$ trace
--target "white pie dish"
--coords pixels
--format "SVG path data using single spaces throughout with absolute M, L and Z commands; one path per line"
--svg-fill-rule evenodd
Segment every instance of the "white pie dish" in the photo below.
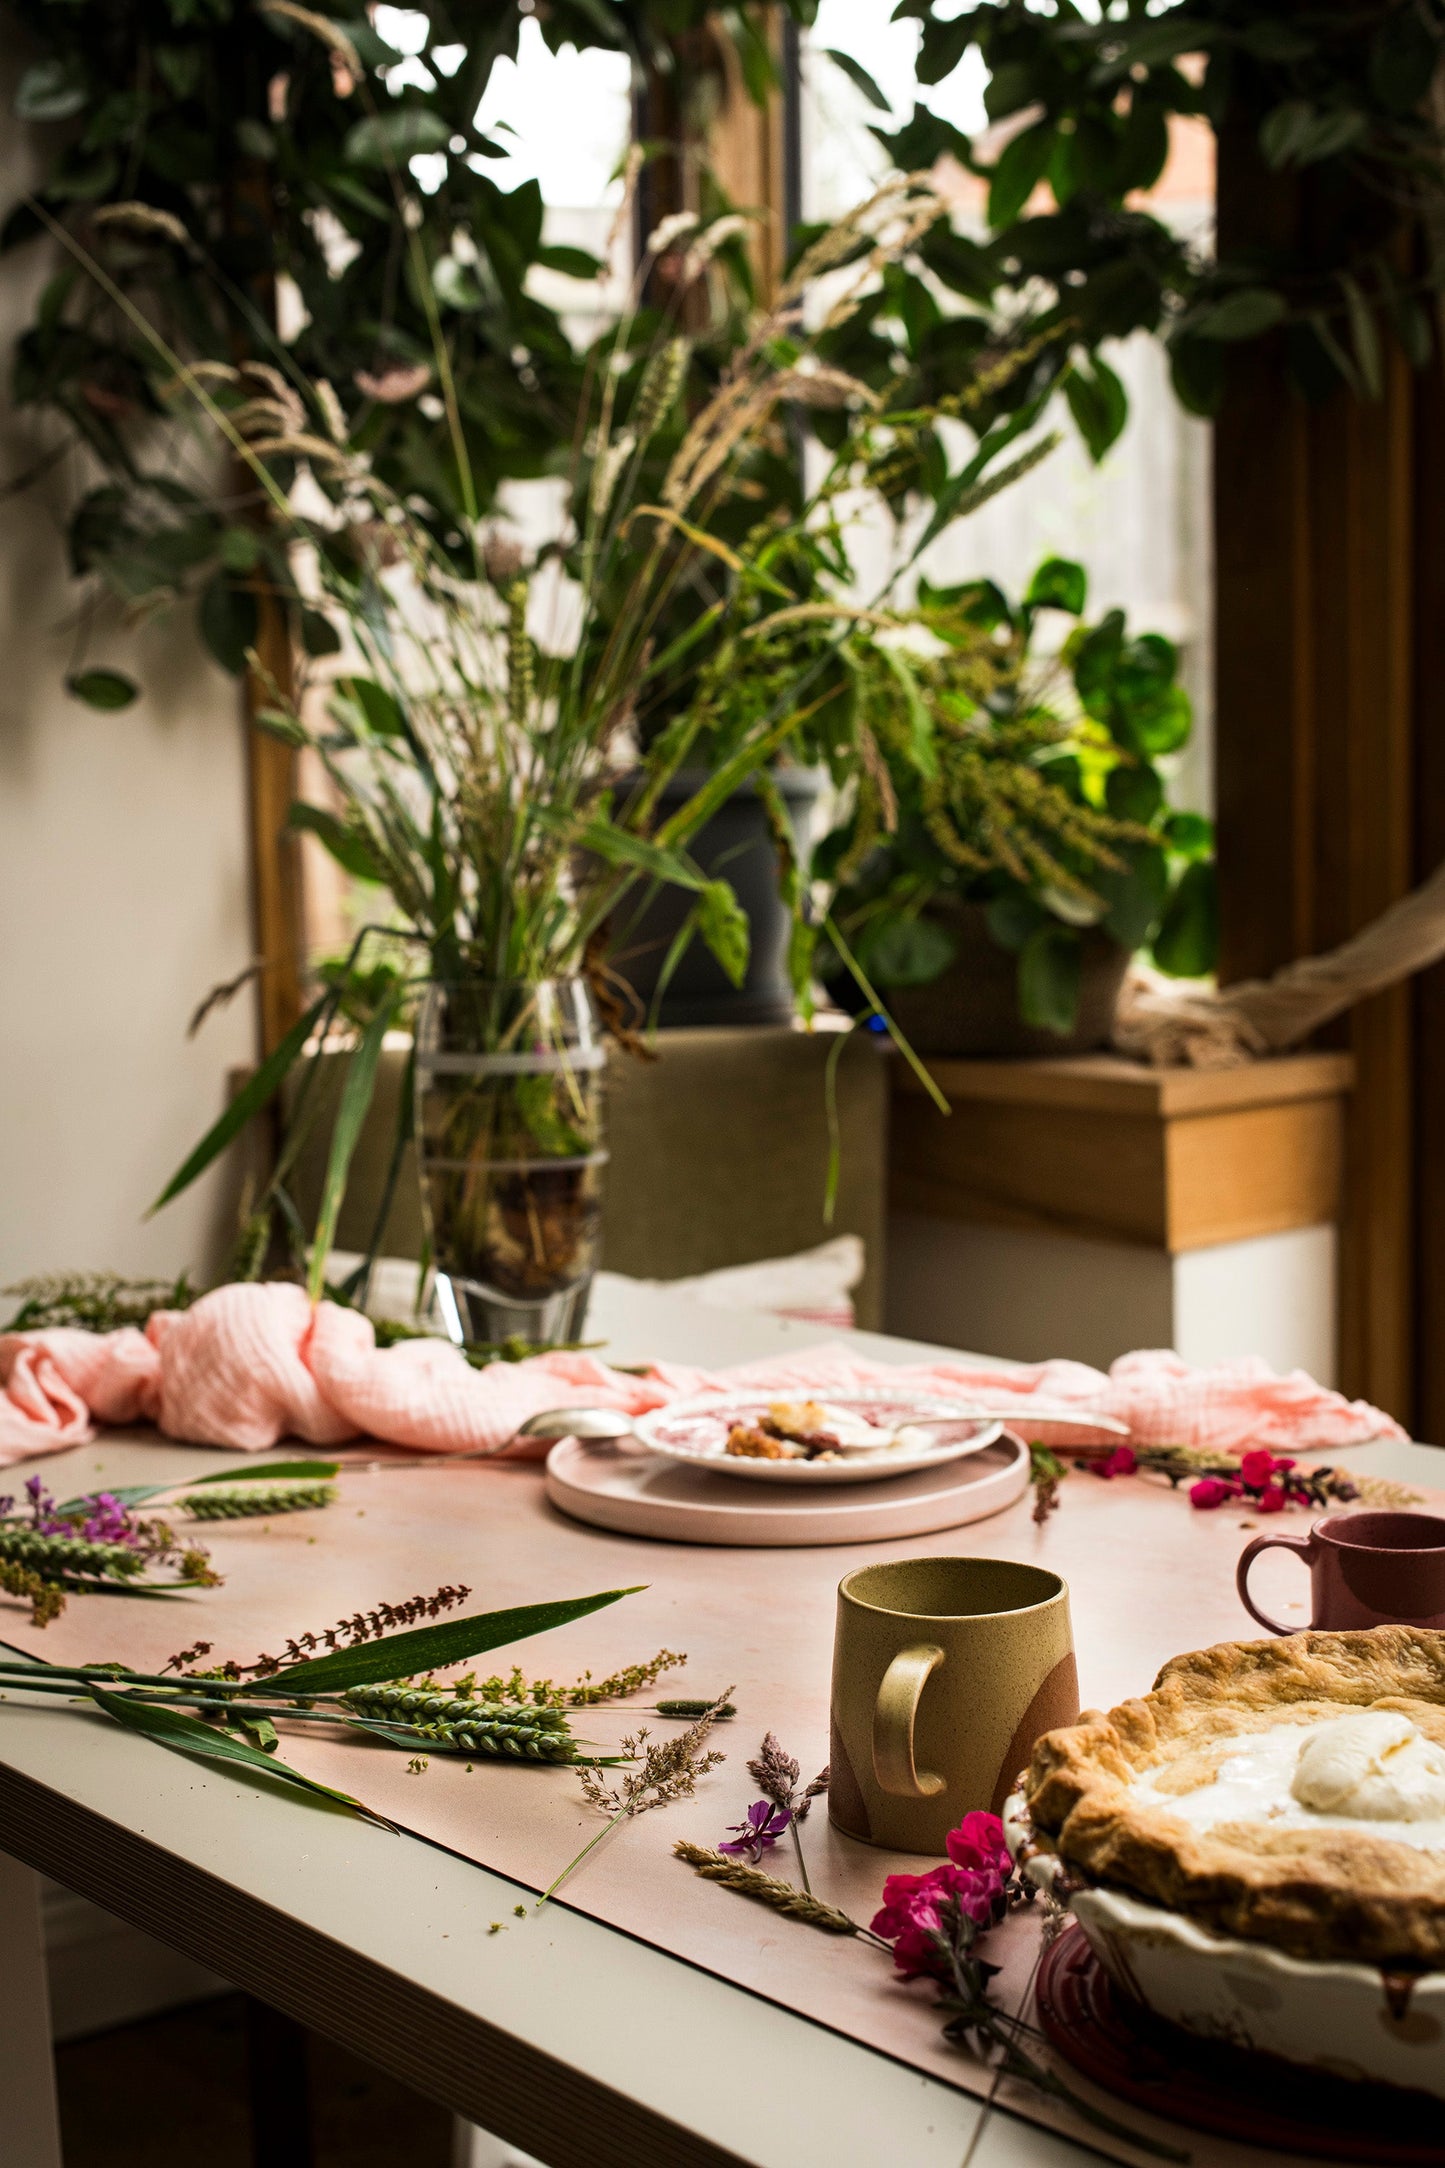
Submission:
M 725 1447 L 729 1430 L 734 1423 L 756 1421 L 783 1397 L 777 1390 L 705 1395 L 673 1402 L 635 1419 L 634 1436 L 648 1450 L 678 1462 L 753 1481 L 818 1484 L 873 1482 L 934 1467 L 983 1450 L 1002 1436 L 1003 1421 L 980 1417 L 961 1402 L 881 1388 L 826 1394 L 826 1405 L 901 1429 L 905 1424 L 940 1425 L 936 1441 L 923 1451 L 884 1447 L 876 1453 L 853 1451 L 836 1460 L 766 1460 L 727 1455 Z
M 1063 1900 L 1118 1989 L 1156 2016 L 1196 2036 L 1265 2054 L 1338 2078 L 1409 2088 L 1445 2100 L 1445 1972 L 1392 1976 L 1360 1963 L 1298 1959 L 1264 1944 L 1215 1935 L 1180 1913 L 1102 1886 L 1078 1887 L 1055 1853 L 1039 1846 L 1022 1790 L 1006 1801 L 1002 1817 L 1008 1848 L 1030 1880 Z

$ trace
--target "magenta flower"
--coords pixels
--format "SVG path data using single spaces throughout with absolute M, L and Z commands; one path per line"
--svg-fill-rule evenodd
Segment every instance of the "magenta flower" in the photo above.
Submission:
M 1106 1480 L 1119 1476 L 1133 1475 L 1137 1470 L 1137 1457 L 1132 1448 L 1126 1445 L 1118 1446 L 1104 1458 L 1093 1461 L 1089 1464 L 1095 1474 Z
M 979 1932 L 1002 1917 L 1007 1905 L 1006 1886 L 1012 1869 L 999 1818 L 984 1812 L 969 1813 L 946 1840 L 949 1862 L 923 1875 L 892 1875 L 885 1881 L 882 1906 L 870 1924 L 873 1933 L 892 1943 L 895 1964 L 906 1979 L 926 1975 L 951 1977 L 950 1949 L 969 1949 Z
M 1238 1495 L 1238 1488 L 1217 1477 L 1207 1476 L 1198 1480 L 1191 1486 L 1189 1494 L 1191 1503 L 1196 1509 L 1207 1510 L 1216 1509 L 1230 1498 Z
M 776 1844 L 789 1827 L 793 1818 L 791 1812 L 766 1800 L 759 1800 L 749 1807 L 744 1822 L 731 1826 L 736 1841 L 720 1843 L 719 1849 L 722 1853 L 757 1864 L 765 1850 Z
M 1256 1449 L 1244 1454 L 1240 1464 L 1240 1476 L 1244 1484 L 1251 1489 L 1262 1489 L 1268 1485 L 1275 1473 L 1293 1465 L 1293 1461 L 1278 1461 L 1267 1449 Z
M 1005 1841 L 1002 1822 L 996 1815 L 976 1810 L 965 1815 L 958 1828 L 947 1836 L 946 1847 L 950 1860 L 957 1866 L 994 1873 L 1002 1881 L 1006 1881 L 1012 1865 Z

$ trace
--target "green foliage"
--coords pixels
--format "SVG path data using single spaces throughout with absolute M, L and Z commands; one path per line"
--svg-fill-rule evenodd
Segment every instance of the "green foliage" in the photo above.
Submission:
M 329 1694 L 426 1675 L 490 1650 L 576 1620 L 639 1590 L 627 1587 L 584 1598 L 515 1607 L 395 1633 L 289 1666 L 247 1683 L 241 1692 L 267 1696 Z
M 1166 340 L 1176 393 L 1191 411 L 1214 413 L 1225 391 L 1227 346 L 1286 328 L 1288 365 L 1300 390 L 1312 400 L 1342 386 L 1364 397 L 1377 395 L 1380 350 L 1394 338 L 1418 368 L 1434 351 L 1427 308 L 1445 273 L 1434 237 L 1443 207 L 1441 123 L 1428 95 L 1445 51 L 1445 9 L 1439 0 L 1405 0 L 1366 9 L 1331 0 L 1302 12 L 1291 0 L 1183 0 L 1146 12 L 1138 0 L 1112 0 L 1082 13 L 1072 0 L 984 0 L 957 10 L 949 0 L 901 0 L 894 14 L 920 21 L 919 84 L 942 84 L 975 52 L 988 70 L 984 104 L 991 122 L 1023 119 L 993 158 L 920 103 L 904 127 L 874 131 L 905 167 L 949 153 L 988 181 L 988 236 L 960 247 L 951 235 L 923 255 L 950 304 L 940 337 L 952 350 L 984 338 L 990 312 L 1026 301 L 1035 322 L 1058 336 L 1040 355 L 1039 379 L 1061 385 L 1084 442 L 1097 459 L 1117 437 L 1126 414 L 1124 391 L 1099 354 L 1101 344 L 1143 329 Z M 1252 139 L 1263 181 L 1275 170 L 1307 178 L 1313 208 L 1305 246 L 1214 257 L 1139 207 L 1163 167 L 1175 117 L 1229 132 L 1234 159 Z M 1001 401 L 1009 407 L 1037 390 L 1016 385 Z
M 201 459 L 181 458 L 154 425 L 178 409 L 173 374 L 116 299 L 132 299 L 183 362 L 260 368 L 221 407 L 271 399 L 273 440 L 349 441 L 364 449 L 379 480 L 410 504 L 459 566 L 469 553 L 461 522 L 491 506 L 504 482 L 555 473 L 569 443 L 586 368 L 554 310 L 533 296 L 529 273 L 546 266 L 587 281 L 602 270 L 585 252 L 547 247 L 536 182 L 505 190 L 493 176 L 507 145 L 479 131 L 475 119 L 494 67 L 516 55 L 523 20 L 532 17 L 550 46 L 610 47 L 670 76 L 684 54 L 708 51 L 715 71 L 733 44 L 755 97 L 772 89 L 770 51 L 742 9 L 717 12 L 692 0 L 559 0 L 534 14 L 527 0 L 501 0 L 461 15 L 443 0 L 418 0 L 427 36 L 402 85 L 393 74 L 402 58 L 350 0 L 319 0 L 310 8 L 235 0 L 3 0 L 10 30 L 35 56 L 18 81 L 16 117 L 39 128 L 43 174 L 34 196 L 9 205 L 0 247 L 31 250 L 49 217 L 99 257 L 115 291 L 106 294 L 65 264 L 45 287 L 14 354 L 13 400 L 58 422 L 107 477 L 75 507 L 70 530 L 73 567 L 131 606 L 194 603 L 205 643 L 224 669 L 240 672 L 255 638 L 257 584 L 287 599 L 309 653 L 327 652 L 334 633 L 298 596 L 286 547 L 265 531 L 263 494 L 228 488 L 222 505 Z M 77 698 L 122 707 L 116 673 L 88 670 L 71 680 Z M 276 329 L 275 273 L 295 292 L 301 328 L 283 344 Z M 455 409 L 438 396 L 436 333 L 445 341 Z M 419 155 L 432 162 L 423 188 L 409 167 Z M 284 479 L 302 454 L 276 455 Z M 810 0 L 789 0 L 801 20 Z
M 353 1797 L 307 1777 L 277 1759 L 275 1755 L 181 1710 L 144 1700 L 134 1694 L 109 1691 L 92 1682 L 88 1690 L 95 1705 L 115 1721 L 174 1751 L 201 1759 L 229 1764 L 254 1774 L 259 1772 L 288 1788 L 298 1790 L 390 1827 Z
M 6 1325 L 8 1331 L 24 1331 L 69 1325 L 101 1334 L 126 1326 L 143 1326 L 157 1309 L 187 1309 L 198 1294 L 184 1271 L 172 1282 L 128 1279 L 114 1272 L 42 1275 L 7 1285 L 0 1293 L 20 1299 L 20 1306 Z
M 1019 1013 L 1029 1026 L 1067 1034 L 1077 1013 L 1085 934 L 1093 928 L 1129 951 L 1146 950 L 1163 970 L 1197 976 L 1212 970 L 1216 946 L 1211 823 L 1196 813 L 1171 811 L 1159 762 L 1188 741 L 1192 716 L 1172 643 L 1157 634 L 1130 635 L 1122 610 L 1086 621 L 1087 581 L 1081 565 L 1051 557 L 1039 565 L 1018 604 L 987 580 L 944 591 L 920 582 L 920 605 L 947 658 L 912 665 L 928 737 L 928 759 L 920 758 L 914 711 L 881 713 L 864 693 L 864 711 L 886 768 L 886 781 L 861 773 L 853 807 L 818 852 L 814 871 L 837 884 L 832 912 L 868 978 L 883 990 L 927 983 L 947 969 L 957 951 L 952 917 L 962 905 L 982 905 L 993 941 L 1016 956 Z M 1046 615 L 1077 621 L 1052 656 L 1036 650 L 1039 622 Z M 844 993 L 844 972 L 835 962 L 829 980 Z

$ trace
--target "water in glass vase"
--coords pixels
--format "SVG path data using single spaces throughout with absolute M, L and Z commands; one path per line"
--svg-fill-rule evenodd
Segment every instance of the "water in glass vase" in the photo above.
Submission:
M 457 1342 L 567 1342 L 580 1336 L 597 1256 L 606 1150 L 604 1140 L 605 1046 L 586 982 L 566 979 L 525 984 L 476 981 L 435 983 L 428 990 L 417 1033 L 416 1108 L 418 1147 L 441 1313 Z

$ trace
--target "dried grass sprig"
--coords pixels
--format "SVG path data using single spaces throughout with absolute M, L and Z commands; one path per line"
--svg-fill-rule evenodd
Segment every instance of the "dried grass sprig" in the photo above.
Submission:
M 731 1686 L 687 1731 L 668 1740 L 648 1745 L 649 1734 L 645 1727 L 621 1741 L 621 1752 L 639 1759 L 639 1765 L 609 1786 L 595 1768 L 584 1769 L 581 1781 L 584 1798 L 590 1806 L 609 1817 L 604 1828 L 565 1866 L 539 1898 L 543 1905 L 596 1847 L 623 1820 L 693 1795 L 699 1778 L 724 1761 L 724 1754 L 705 1745 L 713 1726 L 734 1690 Z
M 835 1934 L 851 1936 L 874 1942 L 878 1940 L 841 1910 L 818 1899 L 810 1893 L 754 1867 L 734 1862 L 720 1853 L 682 1839 L 674 1843 L 673 1853 L 702 1875 L 788 1916 Z
M 595 1681 L 590 1673 L 566 1686 L 548 1679 L 527 1680 L 517 1667 L 505 1678 L 499 1675 L 477 1682 L 472 1674 L 451 1684 L 450 1692 L 458 1694 L 465 1692 L 493 1702 L 556 1708 L 589 1706 L 604 1701 L 627 1697 L 654 1684 L 663 1673 L 687 1664 L 687 1654 L 663 1649 L 651 1658 Z M 689 1712 L 700 1716 L 715 1704 L 705 1701 Z
M 273 1517 L 299 1511 L 321 1509 L 335 1502 L 337 1493 L 335 1484 L 295 1482 L 272 1485 L 251 1482 L 233 1487 L 218 1486 L 190 1493 L 177 1501 L 192 1519 L 203 1520 Z
M 263 1679 L 322 1650 L 332 1652 L 377 1639 L 397 1629 L 413 1626 L 423 1619 L 433 1619 L 459 1606 L 472 1592 L 466 1585 L 444 1584 L 430 1596 L 416 1595 L 398 1604 L 382 1603 L 369 1612 L 356 1614 L 317 1634 L 308 1632 L 287 1640 L 281 1657 L 264 1654 L 247 1666 L 231 1663 L 224 1667 L 225 1675 L 238 1678 L 247 1674 Z

